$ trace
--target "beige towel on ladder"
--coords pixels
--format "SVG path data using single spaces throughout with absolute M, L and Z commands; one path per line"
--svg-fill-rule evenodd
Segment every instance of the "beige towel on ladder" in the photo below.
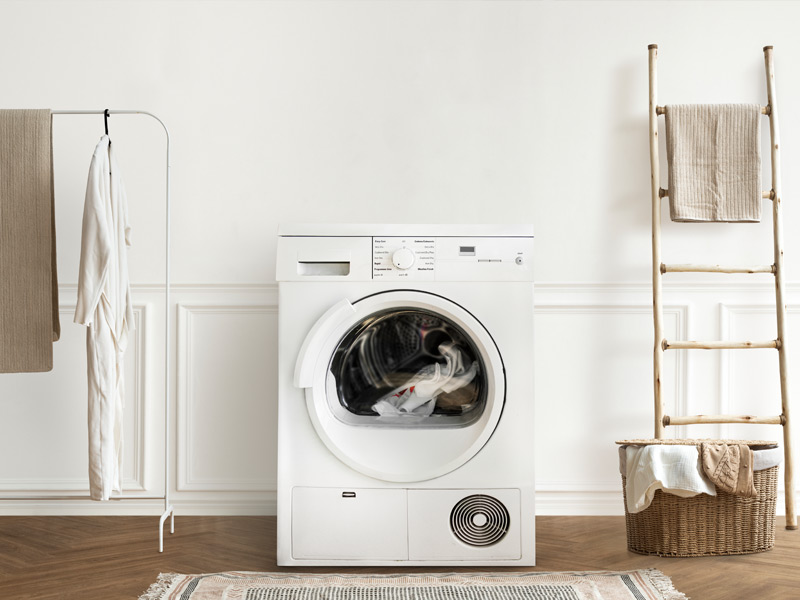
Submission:
M 667 152 L 669 179 L 670 216 L 673 221 L 688 222 L 758 222 L 761 218 L 762 206 L 760 137 L 761 109 L 759 105 L 724 104 L 720 105 L 669 105 L 665 106 Z
M 52 344 L 60 335 L 55 254 L 55 227 L 53 197 L 51 110 L 0 110 L 0 373 L 50 371 L 53 365 Z

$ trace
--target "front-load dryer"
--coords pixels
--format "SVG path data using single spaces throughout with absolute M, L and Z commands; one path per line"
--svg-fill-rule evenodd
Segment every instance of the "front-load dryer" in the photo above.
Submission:
M 283 225 L 279 232 L 277 266 L 279 294 L 278 533 L 278 565 L 534 565 L 533 348 L 533 232 L 531 226 L 445 225 L 317 225 Z

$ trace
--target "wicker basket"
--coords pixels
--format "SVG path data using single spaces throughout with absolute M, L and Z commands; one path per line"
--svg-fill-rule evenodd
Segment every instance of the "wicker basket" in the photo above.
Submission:
M 744 498 L 717 489 L 717 497 L 702 494 L 688 498 L 683 498 L 657 490 L 650 506 L 642 512 L 630 514 L 627 509 L 627 500 L 625 496 L 626 478 L 622 476 L 625 507 L 627 541 L 629 550 L 641 554 L 676 557 L 746 554 L 766 551 L 773 548 L 775 540 L 774 528 L 779 468 L 775 467 L 754 472 L 754 483 L 758 493 L 757 498 Z M 761 441 L 750 446 L 767 444 Z

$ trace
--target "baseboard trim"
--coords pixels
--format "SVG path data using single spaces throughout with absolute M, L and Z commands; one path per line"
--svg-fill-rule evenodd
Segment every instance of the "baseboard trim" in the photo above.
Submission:
M 134 500 L 99 502 L 76 500 L 67 502 L 55 500 L 24 501 L 4 500 L 0 505 L 0 516 L 99 516 L 103 515 L 126 516 L 160 516 L 165 508 L 162 500 Z M 536 491 L 536 515 L 541 516 L 619 516 L 624 514 L 621 488 L 619 491 Z M 203 499 L 180 499 L 172 501 L 176 517 L 185 516 L 275 516 L 277 512 L 277 495 L 273 492 L 259 498 Z M 776 515 L 783 516 L 784 502 L 782 492 L 776 504 Z
M 621 489 L 617 491 L 583 491 L 579 492 L 571 491 L 567 492 L 557 491 L 536 491 L 536 514 L 540 516 L 570 516 L 574 515 L 595 516 L 615 516 L 624 514 L 624 510 Z
M 70 500 L 66 501 L 62 499 L 43 500 L 3 499 L 0 503 L 0 516 L 160 516 L 164 510 L 164 501 L 160 499 L 137 500 L 128 498 L 120 501 L 112 500 L 105 502 L 86 500 Z

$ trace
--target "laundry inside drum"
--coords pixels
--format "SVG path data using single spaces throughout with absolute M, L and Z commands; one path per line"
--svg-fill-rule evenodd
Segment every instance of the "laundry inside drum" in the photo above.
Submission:
M 354 424 L 392 425 L 465 426 L 477 420 L 486 408 L 487 395 L 486 367 L 473 341 L 462 328 L 443 316 L 427 310 L 415 308 L 401 308 L 374 313 L 357 324 L 342 338 L 331 360 L 329 373 L 339 405 L 346 410 L 334 410 L 340 420 Z

